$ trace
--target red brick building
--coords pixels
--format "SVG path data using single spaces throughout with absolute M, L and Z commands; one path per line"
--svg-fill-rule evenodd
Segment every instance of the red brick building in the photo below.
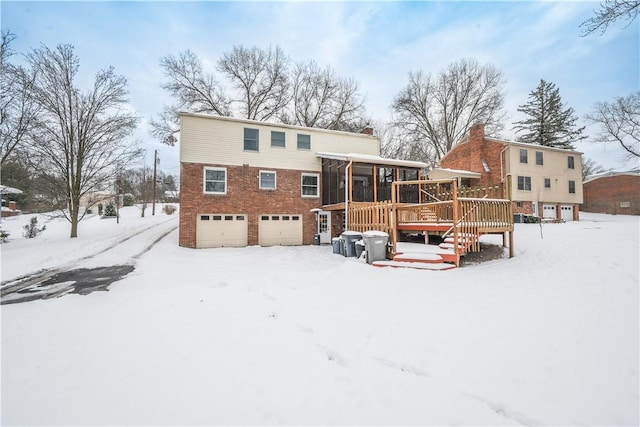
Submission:
M 583 183 L 584 191 L 584 203 L 581 210 L 588 212 L 615 214 L 640 215 L 640 172 L 636 171 L 629 171 L 627 172 L 608 172 L 588 177 Z
M 373 136 L 369 127 L 360 134 L 236 119 L 200 114 L 182 113 L 181 118 L 180 145 L 181 167 L 179 245 L 193 248 L 258 245 L 264 246 L 312 244 L 318 234 L 321 243 L 331 243 L 331 238 L 343 232 L 344 212 L 351 201 L 378 201 L 390 195 L 391 181 L 417 179 L 425 163 L 380 158 L 380 140 Z
M 458 170 L 461 184 L 468 186 L 489 186 L 507 182 L 510 176 L 511 186 L 510 198 L 513 202 L 514 213 L 555 219 L 578 220 L 580 205 L 583 201 L 582 176 L 582 153 L 575 151 L 502 140 L 486 137 L 483 124 L 476 124 L 470 129 L 470 134 L 443 157 L 440 163 L 440 168 L 429 173 L 429 178 L 449 177 Z

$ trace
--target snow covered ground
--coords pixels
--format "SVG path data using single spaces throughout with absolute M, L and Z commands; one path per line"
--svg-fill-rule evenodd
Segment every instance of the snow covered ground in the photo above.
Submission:
M 121 224 L 94 217 L 80 223 L 79 239 L 68 239 L 68 224 L 53 219 L 40 237 L 28 240 L 19 235 L 29 216 L 1 221 L 13 240 L 0 246 L 3 282 L 27 273 L 70 263 L 78 267 L 135 262 L 135 271 L 103 292 L 2 306 L 1 425 L 355 425 L 639 425 L 639 218 L 584 213 L 580 222 L 542 226 L 516 223 L 515 242 L 516 256 L 443 272 L 375 268 L 331 253 L 331 247 L 323 246 L 193 250 L 179 247 L 175 230 L 145 253 L 144 249 L 177 224 L 178 215 L 139 218 L 136 208 L 124 209 Z M 117 250 L 107 249 L 121 240 Z

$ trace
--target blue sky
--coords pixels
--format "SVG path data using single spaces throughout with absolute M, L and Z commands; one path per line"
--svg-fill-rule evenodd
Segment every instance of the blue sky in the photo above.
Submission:
M 97 70 L 111 66 L 128 79 L 131 105 L 144 120 L 135 136 L 147 147 L 149 164 L 155 148 L 159 150 L 162 170 L 179 175 L 179 150 L 155 142 L 148 132 L 147 122 L 172 101 L 160 86 L 164 79 L 159 63 L 161 57 L 188 49 L 195 52 L 212 71 L 222 53 L 239 44 L 264 48 L 278 45 L 295 61 L 313 59 L 321 65 L 331 65 L 339 75 L 356 79 L 367 97 L 367 109 L 374 119 L 385 121 L 391 118 L 390 103 L 406 83 L 408 71 L 438 72 L 460 58 L 475 58 L 483 63 L 490 63 L 504 72 L 507 118 L 503 137 L 512 139 L 511 123 L 522 118 L 517 111 L 517 106 L 527 102 L 528 95 L 543 78 L 556 84 L 565 103 L 574 108 L 580 118 L 590 111 L 594 103 L 630 94 L 640 88 L 639 63 L 639 21 L 624 29 L 624 22 L 615 23 L 604 35 L 580 36 L 579 24 L 590 16 L 599 3 L 582 1 L 540 2 L 521 1 L 413 2 L 150 2 L 144 1 L 58 2 L 4 1 L 0 3 L 2 29 L 10 29 L 17 37 L 12 48 L 21 53 L 44 44 L 50 47 L 63 43 L 73 44 L 80 59 L 81 85 L 89 83 Z M 582 142 L 577 149 L 604 167 L 621 169 L 639 166 L 623 162 L 623 153 L 616 147 Z M 587 135 L 597 130 L 587 126 Z

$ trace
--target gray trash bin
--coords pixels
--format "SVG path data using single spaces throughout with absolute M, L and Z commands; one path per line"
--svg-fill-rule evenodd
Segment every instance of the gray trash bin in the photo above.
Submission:
M 356 250 L 355 246 L 355 242 L 362 239 L 362 234 L 358 232 L 352 231 L 346 231 L 341 234 L 341 238 L 343 239 L 344 243 L 344 257 L 356 257 Z
M 366 260 L 368 264 L 372 264 L 375 261 L 382 261 L 386 259 L 386 252 L 389 235 L 387 233 L 379 231 L 369 231 L 362 234 L 362 240 L 364 241 L 366 254 Z
M 363 240 L 360 240 L 355 242 L 355 247 L 356 257 L 359 258 L 360 258 L 365 249 L 365 248 Z
M 336 238 L 332 238 L 332 244 L 333 254 L 341 254 L 341 239 L 338 237 L 334 237 Z

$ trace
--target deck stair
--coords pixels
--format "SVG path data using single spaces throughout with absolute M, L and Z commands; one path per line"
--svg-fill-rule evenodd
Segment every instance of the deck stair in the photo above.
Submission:
M 375 261 L 371 264 L 376 267 L 384 267 L 407 268 L 423 270 L 440 271 L 449 270 L 457 267 L 455 266 L 457 265 L 446 262 L 447 259 L 452 263 L 456 256 L 453 251 L 442 250 L 437 253 L 399 253 L 394 256 L 392 260 Z
M 458 251 L 461 255 L 467 252 L 471 249 L 478 245 L 479 241 L 479 237 L 477 234 L 469 233 L 459 233 L 458 238 Z M 454 237 L 450 236 L 445 238 L 443 242 L 438 245 L 442 249 L 446 249 L 453 250 L 455 246 Z

